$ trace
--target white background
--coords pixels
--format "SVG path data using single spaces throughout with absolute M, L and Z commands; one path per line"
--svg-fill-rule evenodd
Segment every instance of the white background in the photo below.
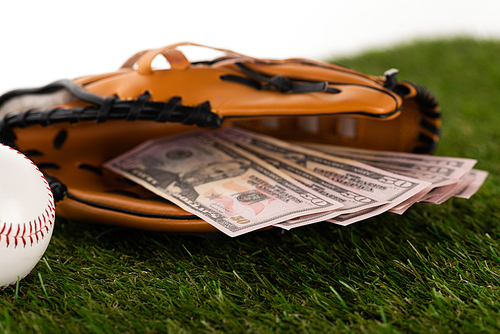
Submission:
M 330 0 L 286 1 L 258 0 L 241 2 L 225 0 L 161 1 L 137 0 L 108 1 L 102 0 L 68 1 L 2 1 L 0 8 L 0 65 L 0 94 L 11 89 L 38 86 L 60 79 L 114 71 L 130 56 L 140 50 L 160 47 L 182 41 L 189 41 L 233 50 L 237 52 L 260 58 L 277 58 L 302 57 L 325 60 L 333 56 L 350 55 L 371 48 L 382 48 L 419 38 L 430 38 L 462 34 L 487 38 L 500 38 L 500 0 L 464 0 L 350 0 L 338 1 Z

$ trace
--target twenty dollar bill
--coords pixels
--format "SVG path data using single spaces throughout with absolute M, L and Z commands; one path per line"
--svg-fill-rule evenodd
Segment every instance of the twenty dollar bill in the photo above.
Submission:
M 216 138 L 205 132 L 191 132 L 178 136 L 165 138 L 146 142 L 133 150 L 106 163 L 105 167 L 128 178 L 203 219 L 221 231 L 231 236 L 236 236 L 283 222 L 296 217 L 334 210 L 343 206 L 342 204 L 309 189 L 268 163 Z

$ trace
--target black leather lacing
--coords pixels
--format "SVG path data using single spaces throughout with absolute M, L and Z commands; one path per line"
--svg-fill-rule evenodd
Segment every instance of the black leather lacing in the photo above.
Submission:
M 97 115 L 96 119 L 96 123 L 100 123 L 105 121 L 109 118 L 109 114 L 113 105 L 118 98 L 115 96 L 111 97 L 109 97 L 105 98 Z
M 440 128 L 434 124 L 420 117 L 417 121 L 423 128 L 432 133 L 439 135 L 440 133 Z
M 34 89 L 13 91 L 1 97 L 0 105 L 11 98 L 27 94 L 40 94 L 57 91 L 59 89 L 66 89 L 76 97 L 95 105 L 92 106 L 83 106 L 70 109 L 56 108 L 48 110 L 32 109 L 17 113 L 7 114 L 0 122 L 0 139 L 12 142 L 15 138 L 12 128 L 19 127 L 24 127 L 36 124 L 44 126 L 60 122 L 77 123 L 83 121 L 93 121 L 100 123 L 109 120 L 121 120 L 134 121 L 139 120 L 161 122 L 174 122 L 189 125 L 197 125 L 201 127 L 220 127 L 222 123 L 222 118 L 211 111 L 211 107 L 208 101 L 195 106 L 182 106 L 180 97 L 173 97 L 166 102 L 156 101 L 151 101 L 149 91 L 142 94 L 135 100 L 120 100 L 117 96 L 103 98 L 84 90 L 73 82 L 68 80 L 62 80 L 38 89 Z
M 146 92 L 140 95 L 134 102 L 131 107 L 129 112 L 128 113 L 125 118 L 128 121 L 136 121 L 138 118 L 140 114 L 141 110 L 143 110 L 145 105 L 147 101 L 151 96 L 149 92 L 146 91 Z
M 433 145 L 434 143 L 434 139 L 430 137 L 429 136 L 422 133 L 420 133 L 416 136 L 416 140 L 419 142 L 429 145 Z
M 419 111 L 424 115 L 430 118 L 439 119 L 441 116 L 440 112 L 436 110 L 438 103 L 436 99 L 432 93 L 423 87 L 418 85 L 413 84 L 417 92 L 415 99 L 419 105 Z
M 56 178 L 46 174 L 44 174 L 45 178 L 49 184 L 50 187 L 53 194 L 54 200 L 56 203 L 63 199 L 67 194 L 67 187 Z
M 210 104 L 207 102 L 202 103 L 195 107 L 184 106 L 179 104 L 180 98 L 176 97 L 166 103 L 153 101 L 147 101 L 149 95 L 142 95 L 136 100 L 131 101 L 115 100 L 110 100 L 105 102 L 112 102 L 110 107 L 107 103 L 102 109 L 98 107 L 79 107 L 71 109 L 57 108 L 50 110 L 44 110 L 32 109 L 19 113 L 6 115 L 3 122 L 3 126 L 18 127 L 24 127 L 35 124 L 46 126 L 51 124 L 64 122 L 75 123 L 83 121 L 90 121 L 103 122 L 107 120 L 126 120 L 130 121 L 139 120 L 162 122 L 168 121 L 191 125 L 197 125 L 201 127 L 211 126 L 212 127 L 220 127 L 222 119 L 219 116 L 211 112 Z
M 240 77 L 235 75 L 224 75 L 220 77 L 223 80 L 243 84 L 259 90 L 263 90 L 274 89 L 282 93 L 302 93 L 317 92 L 338 93 L 341 91 L 334 88 L 328 87 L 328 81 L 312 81 L 292 79 L 281 75 L 270 76 L 253 70 L 241 63 L 235 63 L 236 66 L 245 74 L 251 78 Z M 264 85 L 261 84 L 262 81 Z
M 157 118 L 154 120 L 157 122 L 163 123 L 165 122 L 169 122 L 175 110 L 180 103 L 182 98 L 178 97 L 173 97 L 165 104 L 164 105 L 162 109 L 158 114 Z
M 434 95 L 425 88 L 419 85 L 407 82 L 406 83 L 414 87 L 416 91 L 416 95 L 413 99 L 417 102 L 419 112 L 422 116 L 417 119 L 417 121 L 422 128 L 431 133 L 439 137 L 441 131 L 440 127 L 425 119 L 425 117 L 437 120 L 442 116 L 438 106 L 438 102 Z M 422 132 L 421 132 L 416 135 L 415 139 L 419 144 L 425 146 L 418 146 L 413 149 L 413 153 L 420 153 L 433 154 L 436 150 L 438 141 Z M 396 85 L 392 90 L 404 98 L 410 91 L 403 85 Z

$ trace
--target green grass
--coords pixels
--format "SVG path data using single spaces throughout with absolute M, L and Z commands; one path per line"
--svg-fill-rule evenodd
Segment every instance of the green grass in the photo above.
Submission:
M 210 239 L 189 235 L 166 235 L 58 220 L 49 249 L 32 273 L 17 286 L 0 291 L 0 333 L 72 332 L 77 333 L 211 333 L 215 332 L 258 333 L 278 332 L 289 333 L 494 333 L 500 332 L 500 157 L 498 153 L 500 146 L 500 41 L 462 39 L 422 41 L 335 61 L 377 76 L 393 66 L 400 70 L 399 77 L 425 86 L 437 96 L 443 111 L 443 135 L 436 154 L 479 159 L 478 168 L 489 171 L 490 175 L 480 191 L 469 200 L 453 199 L 439 206 L 417 204 L 402 216 L 387 214 L 346 227 L 323 223 L 296 229 L 281 235 L 274 230 L 231 238 L 219 235 Z

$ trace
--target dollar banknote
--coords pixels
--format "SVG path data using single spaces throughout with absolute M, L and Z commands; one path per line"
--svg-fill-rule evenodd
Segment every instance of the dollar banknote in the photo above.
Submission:
M 386 211 L 429 187 L 429 182 L 396 174 L 353 160 L 335 157 L 327 154 L 288 143 L 269 137 L 234 128 L 229 128 L 221 132 L 236 144 L 270 156 L 276 159 L 284 160 L 293 166 L 300 166 L 312 171 L 366 196 L 387 203 L 375 208 L 361 210 L 355 213 L 340 216 L 354 216 L 360 220 Z M 348 223 L 355 222 L 350 217 Z M 335 222 L 336 218 L 327 221 Z
M 299 145 L 327 153 L 346 155 L 352 157 L 358 157 L 361 159 L 393 161 L 413 162 L 427 164 L 437 166 L 445 166 L 457 168 L 461 168 L 465 170 L 471 170 L 477 162 L 477 160 L 468 158 L 435 156 L 431 155 L 416 154 L 403 152 L 383 151 L 379 151 L 362 149 L 331 145 L 312 143 L 300 143 Z
M 472 169 L 467 176 L 472 180 L 465 185 L 467 186 L 461 185 L 454 196 L 460 198 L 468 199 L 474 194 L 475 194 L 485 181 L 489 173 L 482 170 Z
M 329 219 L 344 214 L 358 212 L 364 209 L 374 207 L 379 207 L 388 202 L 375 199 L 363 193 L 358 192 L 355 188 L 346 186 L 321 175 L 311 171 L 302 166 L 291 163 L 284 159 L 274 156 L 268 152 L 255 150 L 249 146 L 241 145 L 225 132 L 216 132 L 215 135 L 219 138 L 233 144 L 251 154 L 271 164 L 303 184 L 304 186 L 344 205 L 344 206 L 329 212 L 318 213 L 296 218 L 280 224 L 277 226 L 288 229 L 311 224 Z
M 399 174 L 431 182 L 433 186 L 427 194 L 413 197 L 414 199 L 424 203 L 440 204 L 447 200 L 466 188 L 477 175 L 477 183 L 470 187 L 469 190 L 478 189 L 484 180 L 480 178 L 487 172 L 481 171 L 472 173 L 471 171 L 478 160 L 466 158 L 423 155 L 399 152 L 377 151 L 351 148 L 320 144 L 304 144 L 306 147 L 326 153 L 359 161 Z M 406 205 L 401 205 L 390 211 L 400 213 L 404 212 L 403 207 L 408 208 L 412 201 L 407 201 Z
M 207 133 L 199 131 L 172 137 L 149 141 L 130 151 L 106 163 L 105 167 L 128 178 L 201 218 L 229 236 L 236 236 L 283 222 L 298 217 L 324 212 L 330 212 L 343 206 L 342 203 L 312 190 L 268 163 L 226 142 L 222 141 Z
M 383 152 L 355 149 L 336 146 L 317 144 L 305 144 L 305 146 L 334 156 L 360 161 L 379 168 L 430 182 L 435 185 L 435 187 L 448 185 L 456 183 L 471 170 L 477 161 L 473 159 L 440 157 L 434 156 L 424 156 L 420 158 L 418 154 L 414 154 L 395 152 Z
M 133 150 L 105 164 L 107 168 L 128 178 L 201 218 L 228 235 L 235 236 L 272 226 L 288 229 L 324 221 L 345 226 L 387 212 L 402 214 L 416 202 L 439 204 L 452 197 L 470 198 L 482 185 L 489 173 L 473 168 L 477 161 L 473 159 L 421 155 L 408 153 L 366 150 L 319 144 L 292 144 L 270 137 L 235 128 L 227 128 L 215 131 L 197 131 L 147 142 Z

